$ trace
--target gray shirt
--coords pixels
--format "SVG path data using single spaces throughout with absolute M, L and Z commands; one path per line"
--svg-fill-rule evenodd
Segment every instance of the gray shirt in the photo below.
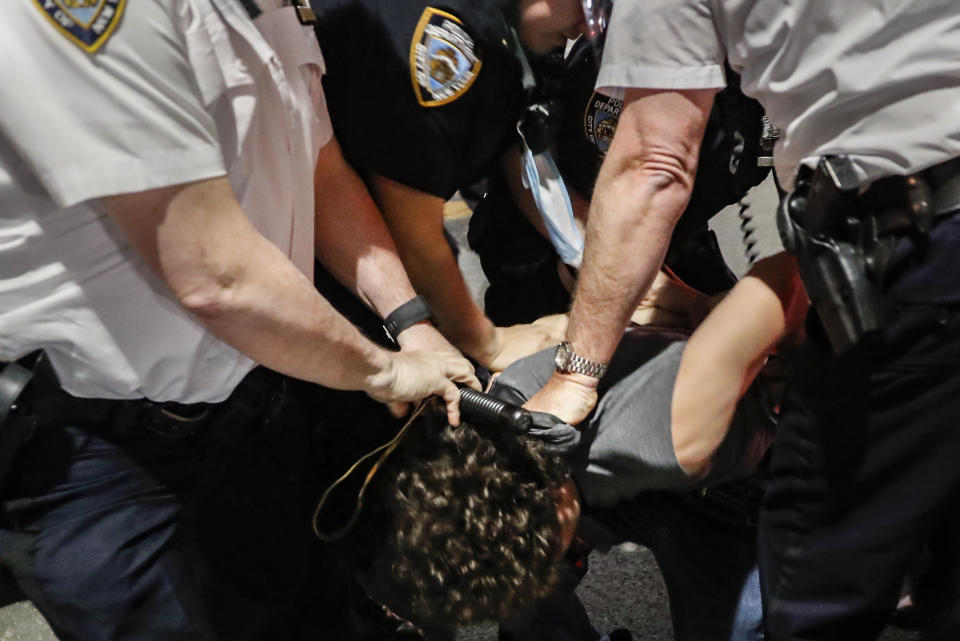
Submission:
M 581 434 L 580 445 L 567 456 L 585 504 L 596 508 L 610 507 L 645 490 L 672 489 L 681 490 L 747 473 L 756 465 L 770 441 L 770 404 L 760 386 L 754 384 L 739 404 L 727 435 L 715 456 L 707 479 L 696 479 L 687 475 L 678 464 L 673 447 L 671 425 L 671 406 L 674 386 L 687 335 L 663 328 L 633 327 L 625 333 L 600 385 L 598 402 L 594 411 L 579 427 Z M 542 387 L 554 371 L 553 348 L 513 363 L 499 378 L 493 394 L 522 403 Z

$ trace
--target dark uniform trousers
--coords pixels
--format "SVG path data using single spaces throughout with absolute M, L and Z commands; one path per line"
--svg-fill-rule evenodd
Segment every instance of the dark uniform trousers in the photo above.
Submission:
M 868 336 L 843 356 L 834 357 L 819 325 L 809 318 L 810 339 L 799 374 L 786 394 L 771 463 L 771 480 L 761 518 L 761 572 L 768 639 L 851 641 L 878 637 L 897 601 L 902 577 L 926 541 L 960 505 L 960 216 L 952 215 L 933 228 L 928 238 L 902 237 L 884 277 L 883 291 L 891 313 L 878 336 Z
M 310 515 L 318 494 L 311 422 L 288 388 L 296 383 L 259 368 L 222 404 L 176 408 L 188 420 L 160 421 L 139 403 L 74 399 L 39 373 L 19 403 L 13 420 L 35 422 L 35 433 L 19 453 L 0 494 L 0 556 L 27 595 L 48 620 L 60 641 L 176 641 L 321 639 L 341 591 L 322 548 L 310 529 Z

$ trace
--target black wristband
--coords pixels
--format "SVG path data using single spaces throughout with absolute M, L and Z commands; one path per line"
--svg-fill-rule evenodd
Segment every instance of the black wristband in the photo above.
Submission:
M 415 324 L 424 320 L 429 320 L 432 316 L 432 312 L 424 299 L 420 296 L 417 296 L 401 305 L 386 317 L 383 322 L 385 328 L 390 337 L 395 341 L 397 341 L 399 334 L 406 329 Z

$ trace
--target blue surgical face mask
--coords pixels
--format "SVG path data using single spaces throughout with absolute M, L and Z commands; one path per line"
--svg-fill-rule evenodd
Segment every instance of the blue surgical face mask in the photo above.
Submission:
M 573 208 L 565 184 L 549 151 L 534 154 L 527 145 L 523 143 L 523 153 L 524 187 L 530 190 L 548 232 L 550 241 L 565 264 L 578 269 L 582 260 L 584 242 L 574 217 Z

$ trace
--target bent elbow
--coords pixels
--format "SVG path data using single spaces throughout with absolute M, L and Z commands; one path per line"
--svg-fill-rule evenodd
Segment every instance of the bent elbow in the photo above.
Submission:
M 236 307 L 234 303 L 237 299 L 237 291 L 239 287 L 239 276 L 231 271 L 223 271 L 215 274 L 197 275 L 173 286 L 174 292 L 180 304 L 188 311 L 202 321 L 207 322 L 216 320 L 232 313 Z
M 726 437 L 735 407 L 726 407 L 701 401 L 686 405 L 686 407 L 674 405 L 671 428 L 674 455 L 678 464 L 685 473 L 692 478 L 699 479 L 707 475 L 713 466 L 717 452 Z M 707 414 L 700 413 L 704 407 L 716 408 Z
M 692 447 L 679 447 L 674 450 L 677 463 L 686 475 L 693 479 L 698 480 L 704 478 L 709 471 L 712 463 L 713 455 L 713 451 L 707 452 L 702 448 Z

